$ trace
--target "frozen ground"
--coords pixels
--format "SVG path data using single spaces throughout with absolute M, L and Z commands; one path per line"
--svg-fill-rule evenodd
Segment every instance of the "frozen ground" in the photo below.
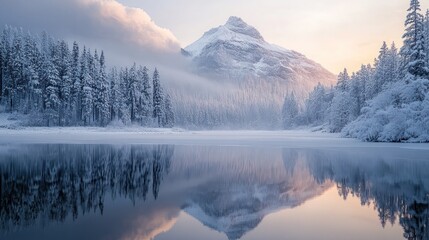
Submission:
M 338 134 L 325 133 L 308 129 L 285 131 L 230 130 L 220 131 L 190 131 L 178 128 L 166 129 L 135 127 L 111 127 L 107 128 L 89 127 L 67 127 L 63 128 L 59 127 L 21 127 L 19 122 L 11 114 L 0 114 L 0 144 L 62 143 L 67 144 L 165 144 L 190 145 L 244 146 L 282 147 L 299 148 L 318 148 L 357 147 L 395 147 L 415 149 L 425 149 L 429 150 L 429 144 L 405 144 L 383 143 L 365 143 L 355 139 L 340 138 Z
M 429 150 L 429 144 L 400 144 L 378 143 L 365 143 L 358 140 L 341 138 L 336 134 L 313 132 L 309 130 L 281 131 L 264 131 L 248 130 L 226 131 L 186 131 L 182 129 L 155 129 L 135 127 L 113 128 L 100 128 L 70 127 L 68 128 L 28 128 L 14 129 L 0 128 L 0 144 L 41 143 L 59 143 L 82 144 L 165 144 L 188 145 L 207 145 L 230 146 L 254 146 L 277 147 L 306 148 L 371 147 L 395 147 L 419 149 L 425 149 Z

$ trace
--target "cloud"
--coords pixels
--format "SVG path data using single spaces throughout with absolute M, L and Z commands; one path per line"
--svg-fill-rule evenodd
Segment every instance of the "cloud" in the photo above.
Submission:
M 105 50 L 109 62 L 116 65 L 129 64 L 134 61 L 145 63 L 153 61 L 155 66 L 159 61 L 165 61 L 170 55 L 180 53 L 180 45 L 172 32 L 157 25 L 143 9 L 126 6 L 114 0 L 30 0 L 0 0 L 0 25 L 6 24 L 21 28 L 36 33 L 46 31 L 56 37 L 71 41 L 75 40 L 92 48 L 96 48 Z
M 169 30 L 160 27 L 156 25 L 145 11 L 139 8 L 128 7 L 121 4 L 114 0 L 77 0 L 78 5 L 86 9 L 90 9 L 90 13 L 94 21 L 98 23 L 97 25 L 111 29 L 117 30 L 118 35 L 115 35 L 124 41 L 128 40 L 140 46 L 147 47 L 151 47 L 160 50 L 172 51 L 177 51 L 180 49 L 178 41 L 175 37 Z

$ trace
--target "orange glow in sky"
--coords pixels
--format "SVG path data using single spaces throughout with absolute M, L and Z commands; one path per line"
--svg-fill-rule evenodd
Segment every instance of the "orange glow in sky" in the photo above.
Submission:
M 350 72 L 358 70 L 362 64 L 372 63 L 383 41 L 391 42 L 395 41 L 398 47 L 402 45 L 402 36 L 404 29 L 404 21 L 409 4 L 409 0 L 303 0 L 299 1 L 293 0 L 233 0 L 204 1 L 198 0 L 180 0 L 173 3 L 169 0 L 148 1 L 134 0 L 118 0 L 127 5 L 144 8 L 157 24 L 172 31 L 184 47 L 198 39 L 203 33 L 213 27 L 224 24 L 230 15 L 238 16 L 258 29 L 267 41 L 302 53 L 321 64 L 329 70 L 336 74 L 345 67 L 349 68 Z M 429 1 L 421 1 L 423 13 L 429 6 Z

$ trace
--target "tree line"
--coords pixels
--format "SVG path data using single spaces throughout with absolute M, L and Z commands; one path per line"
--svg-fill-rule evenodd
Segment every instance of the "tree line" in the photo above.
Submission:
M 429 10 L 424 17 L 421 13 L 419 0 L 411 0 L 405 24 L 405 32 L 403 36 L 403 45 L 399 50 L 393 42 L 389 48 L 387 42 L 383 43 L 378 56 L 372 64 L 363 65 L 359 71 L 351 74 L 345 69 L 339 74 L 336 86 L 328 87 L 320 85 L 316 86 L 303 107 L 300 108 L 292 92 L 286 96 L 283 109 L 283 128 L 291 128 L 302 124 L 318 126 L 322 125 L 331 132 L 340 132 L 347 137 L 354 137 L 366 141 L 398 142 L 402 141 L 429 142 Z
M 0 36 L 0 110 L 25 116 L 26 124 L 34 126 L 106 126 L 113 121 L 118 121 L 125 125 L 134 124 L 145 126 L 172 127 L 175 121 L 170 95 L 161 86 L 159 71 L 155 69 L 151 78 L 147 67 L 134 65 L 125 68 L 107 67 L 104 52 L 92 51 L 74 42 L 71 49 L 65 40 L 55 40 L 45 32 L 39 35 L 34 35 L 25 32 L 21 29 L 6 26 Z

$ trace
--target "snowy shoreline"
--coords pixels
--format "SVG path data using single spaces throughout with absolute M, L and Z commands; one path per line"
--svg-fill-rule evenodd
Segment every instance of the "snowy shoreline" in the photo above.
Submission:
M 429 144 L 385 143 L 370 143 L 348 138 L 342 138 L 337 134 L 318 132 L 314 132 L 307 130 L 274 131 L 254 130 L 233 130 L 211 131 L 189 131 L 181 129 L 165 129 L 134 127 L 112 128 L 82 127 L 67 127 L 63 128 L 57 127 L 52 128 L 42 127 L 30 127 L 32 128 L 10 129 L 0 129 L 0 144 L 108 144 L 112 144 L 116 145 L 125 144 L 162 144 L 185 145 L 238 146 L 265 147 L 308 148 L 350 148 L 373 147 L 385 147 L 419 149 L 429 150 Z

